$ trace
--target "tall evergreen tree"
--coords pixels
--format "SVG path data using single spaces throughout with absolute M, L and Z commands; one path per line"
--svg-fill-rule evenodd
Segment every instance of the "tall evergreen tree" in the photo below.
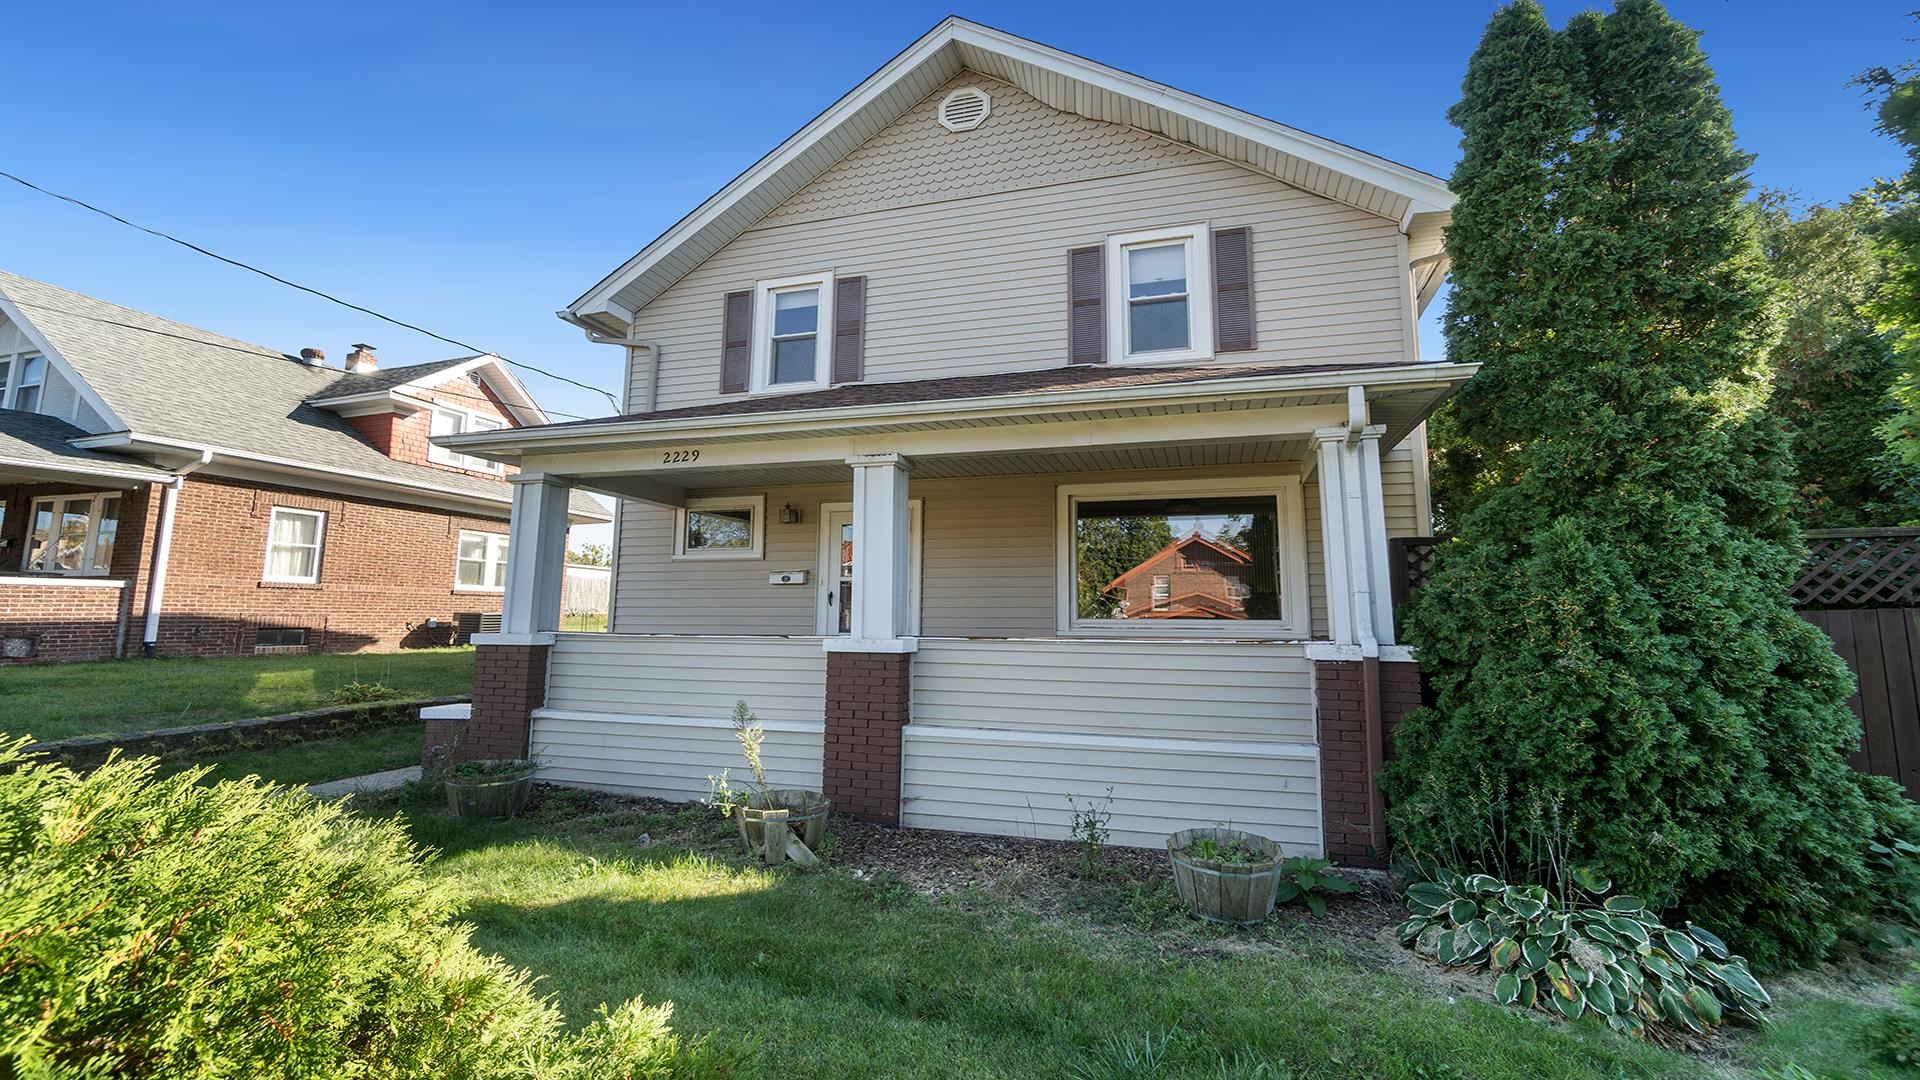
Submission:
M 1610 15 L 1582 14 L 1556 35 L 1533 0 L 1520 0 L 1493 17 L 1449 117 L 1464 133 L 1448 247 L 1456 270 L 1446 325 L 1451 356 L 1485 365 L 1460 396 L 1455 421 L 1480 454 L 1483 475 L 1409 612 L 1408 634 L 1433 681 L 1438 703 L 1402 722 L 1397 760 L 1384 775 L 1395 833 L 1414 854 L 1513 876 L 1548 876 L 1580 863 L 1737 939 L 1759 963 L 1817 957 L 1865 900 L 1869 807 L 1844 758 L 1858 742 L 1857 723 L 1845 707 L 1852 680 L 1822 634 L 1791 611 L 1786 590 L 1799 559 L 1785 434 L 1767 410 L 1767 280 L 1747 207 L 1744 156 L 1695 36 L 1651 0 L 1621 0 Z
M 1892 336 L 1901 372 L 1895 390 L 1899 411 L 1884 424 L 1883 431 L 1904 463 L 1920 468 L 1920 64 L 1909 64 L 1897 69 L 1877 68 L 1867 71 L 1856 81 L 1877 96 L 1877 130 L 1899 143 L 1908 155 L 1909 167 L 1903 174 L 1879 185 L 1874 194 L 1886 211 L 1878 233 L 1880 253 L 1887 270 L 1885 281 L 1869 301 L 1868 310 L 1879 320 L 1880 328 Z

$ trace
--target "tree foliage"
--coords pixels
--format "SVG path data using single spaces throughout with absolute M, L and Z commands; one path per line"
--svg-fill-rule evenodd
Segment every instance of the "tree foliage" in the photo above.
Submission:
M 1881 329 L 1892 336 L 1901 371 L 1894 393 L 1900 409 L 1882 428 L 1903 462 L 1920 467 L 1920 64 L 1910 64 L 1898 69 L 1872 68 L 1856 81 L 1877 98 L 1877 130 L 1900 144 L 1910 160 L 1906 172 L 1877 186 L 1874 194 L 1884 209 L 1884 219 L 1878 231 L 1879 251 L 1887 269 L 1884 282 L 1869 300 L 1868 310 L 1878 321 Z
M 1823 636 L 1790 609 L 1786 590 L 1800 558 L 1785 436 L 1768 403 L 1769 281 L 1745 199 L 1747 166 L 1696 36 L 1651 0 L 1621 0 L 1610 14 L 1585 13 L 1556 33 L 1537 4 L 1524 0 L 1497 12 L 1472 60 L 1450 119 L 1461 129 L 1463 156 L 1451 182 L 1459 199 L 1447 237 L 1455 281 L 1445 324 L 1451 356 L 1485 365 L 1459 396 L 1453 420 L 1478 454 L 1480 474 L 1408 615 L 1408 635 L 1433 679 L 1437 706 L 1409 715 L 1398 732 L 1399 758 L 1384 775 L 1395 832 L 1414 854 L 1508 878 L 1549 878 L 1573 864 L 1591 864 L 1633 895 L 1680 904 L 1683 916 L 1736 931 L 1737 944 L 1759 963 L 1817 957 L 1868 899 L 1864 850 L 1873 819 L 1845 760 L 1859 733 L 1845 705 L 1852 679 Z
M 558 1009 L 532 992 L 530 977 L 469 945 L 468 930 L 450 923 L 450 900 L 420 875 L 420 857 L 396 822 L 361 819 L 297 791 L 246 781 L 203 784 L 205 768 L 157 779 L 153 759 L 118 759 L 85 776 L 24 758 L 20 742 L 0 745 L 0 994 L 0 1075 L 30 1077 L 209 1077 L 318 1076 L 571 1078 L 665 1076 L 691 1071 L 698 1047 L 683 1047 L 665 1026 L 669 1010 L 631 1001 L 572 1036 L 564 1035 Z

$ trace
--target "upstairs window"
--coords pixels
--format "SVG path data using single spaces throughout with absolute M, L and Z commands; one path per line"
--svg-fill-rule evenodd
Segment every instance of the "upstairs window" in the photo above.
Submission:
M 507 425 L 498 417 L 463 409 L 436 405 L 433 411 L 431 434 L 435 436 L 481 431 L 500 430 Z M 500 464 L 483 458 L 461 454 L 430 442 L 428 453 L 429 461 L 458 468 L 497 474 L 503 472 Z
M 826 329 L 832 326 L 833 274 L 824 272 L 817 275 L 759 283 L 755 326 L 760 327 L 754 350 L 753 389 L 757 392 L 775 392 L 824 388 L 828 383 Z
M 0 407 L 32 412 L 38 411 L 46 378 L 46 359 L 38 354 L 17 354 L 9 356 L 0 356 Z
M 1210 358 L 1214 351 L 1211 316 L 1210 263 L 1205 224 L 1108 237 L 1107 259 L 1110 307 L 1109 340 L 1115 344 L 1114 362 L 1159 362 Z
M 266 563 L 263 581 L 282 583 L 313 584 L 319 582 L 326 516 L 324 512 L 274 506 L 270 516 Z
M 93 576 L 109 573 L 116 536 L 121 497 L 118 493 L 88 493 L 37 499 L 31 504 L 28 543 L 23 569 L 30 572 Z

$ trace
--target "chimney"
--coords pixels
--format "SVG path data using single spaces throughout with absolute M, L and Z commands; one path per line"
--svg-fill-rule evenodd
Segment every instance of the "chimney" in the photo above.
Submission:
M 345 367 L 348 372 L 362 374 L 374 372 L 377 368 L 377 358 L 374 352 L 374 346 L 362 343 L 357 343 L 352 346 L 353 350 L 345 357 Z
M 315 348 L 302 348 L 299 355 L 300 361 L 304 364 L 310 366 L 324 366 L 325 353 Z

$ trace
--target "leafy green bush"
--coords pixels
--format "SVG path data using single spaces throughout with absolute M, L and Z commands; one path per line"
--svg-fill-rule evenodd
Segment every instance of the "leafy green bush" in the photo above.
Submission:
M 1402 943 L 1428 951 L 1444 966 L 1485 967 L 1495 976 L 1495 997 L 1504 1004 L 1555 1012 L 1573 1020 L 1592 1011 L 1619 1032 L 1645 1037 L 1648 1025 L 1667 1026 L 1701 1035 L 1732 1017 L 1759 1023 L 1770 998 L 1749 972 L 1745 959 L 1731 954 L 1719 937 L 1690 923 L 1684 932 L 1665 927 L 1637 898 L 1617 894 L 1595 904 L 1568 904 L 1538 885 L 1509 885 L 1487 875 L 1460 875 L 1442 869 L 1432 881 L 1411 885 L 1406 898 L 1412 917 L 1397 929 Z M 1597 899 L 1612 883 L 1592 881 Z
M 529 976 L 470 946 L 468 929 L 451 924 L 449 899 L 420 875 L 421 857 L 396 822 L 362 819 L 296 791 L 248 780 L 202 785 L 205 768 L 159 778 L 152 759 L 115 759 L 87 776 L 24 757 L 22 741 L 0 742 L 0 988 L 0 1075 L 227 1077 L 286 1076 L 495 1077 L 667 1076 L 704 1051 L 680 1043 L 665 1027 L 667 1012 L 632 1002 L 567 1038 L 556 1006 L 534 995 Z
M 487 780 L 518 776 L 538 769 L 538 762 L 531 759 L 475 759 L 456 763 L 447 770 L 447 777 L 457 780 Z
M 1327 905 L 1323 893 L 1347 894 L 1356 891 L 1357 886 L 1347 880 L 1325 872 L 1332 864 L 1329 859 L 1297 856 L 1286 859 L 1281 866 L 1281 879 L 1276 897 L 1276 903 L 1304 902 L 1316 917 L 1326 915 Z
M 388 685 L 378 682 L 364 682 L 356 679 L 339 685 L 327 694 L 326 699 L 330 704 L 341 705 L 353 705 L 390 700 L 400 696 L 398 692 Z
M 1911 987 L 1901 987 L 1895 991 L 1898 1007 L 1883 1012 L 1866 1027 L 1864 1037 L 1868 1049 L 1878 1058 L 1888 1064 L 1908 1069 L 1920 1068 L 1920 993 Z

